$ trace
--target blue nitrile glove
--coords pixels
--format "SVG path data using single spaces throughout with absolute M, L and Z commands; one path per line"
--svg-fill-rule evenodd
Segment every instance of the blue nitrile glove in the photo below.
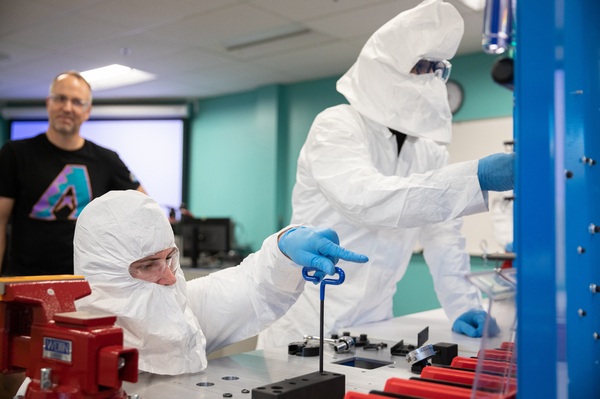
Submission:
M 514 189 L 515 163 L 515 154 L 498 153 L 486 157 L 479 160 L 478 168 L 478 172 L 477 172 L 480 185 L 482 191 L 506 191 Z
M 467 335 L 471 337 L 482 337 L 487 313 L 482 310 L 471 310 L 466 312 L 457 318 L 452 327 L 453 331 Z M 497 335 L 500 331 L 494 318 L 490 318 L 490 322 L 488 328 L 488 335 L 491 336 Z
M 366 256 L 349 251 L 339 246 L 339 239 L 337 233 L 333 230 L 328 228 L 300 227 L 289 230 L 283 234 L 278 243 L 280 250 L 293 261 L 297 264 L 303 267 L 314 267 L 329 275 L 335 275 L 335 266 L 340 258 L 347 261 L 360 263 L 364 263 L 369 260 Z M 319 272 L 318 277 L 323 277 Z

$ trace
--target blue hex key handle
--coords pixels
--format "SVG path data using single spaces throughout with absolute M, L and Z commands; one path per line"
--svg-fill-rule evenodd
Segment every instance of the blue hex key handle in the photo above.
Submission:
M 335 266 L 335 272 L 339 277 L 336 279 L 326 278 L 321 281 L 320 290 L 320 339 L 319 362 L 319 372 L 323 374 L 323 352 L 324 324 L 324 310 L 325 288 L 326 285 L 341 285 L 345 280 L 345 272 L 340 268 Z M 314 275 L 321 271 L 316 268 L 304 267 L 302 270 L 302 274 L 305 280 L 312 282 L 318 282 L 322 277 Z M 312 276 L 308 273 L 313 271 L 315 272 Z

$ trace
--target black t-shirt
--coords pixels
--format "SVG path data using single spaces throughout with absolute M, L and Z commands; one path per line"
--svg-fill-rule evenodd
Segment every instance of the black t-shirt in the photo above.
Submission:
M 10 248 L 10 258 L 7 265 L 2 266 L 2 275 L 15 276 L 24 275 L 73 274 L 73 241 L 76 219 L 86 205 L 93 199 L 113 190 L 137 189 L 140 185 L 116 153 L 86 140 L 82 148 L 74 151 L 62 150 L 50 143 L 44 133 L 32 138 L 7 142 L 0 151 L 0 196 L 16 199 L 12 214 L 12 234 Z

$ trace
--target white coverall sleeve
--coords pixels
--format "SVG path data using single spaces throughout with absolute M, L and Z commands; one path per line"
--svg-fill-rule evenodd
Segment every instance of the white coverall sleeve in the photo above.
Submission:
M 305 281 L 302 276 L 300 267 L 286 257 L 279 249 L 277 242 L 278 233 L 267 238 L 259 251 L 250 255 L 238 266 L 222 270 L 188 282 L 188 303 L 199 321 L 207 342 L 206 350 L 207 354 L 255 335 L 285 314 L 289 308 L 293 305 L 304 288 Z
M 367 131 L 350 114 L 347 118 L 344 113 L 326 110 L 317 117 L 312 127 L 303 155 L 306 159 L 302 161 L 322 193 L 335 209 L 355 224 L 370 228 L 411 228 L 444 221 L 471 214 L 487 211 L 487 196 L 481 191 L 477 175 L 478 161 L 470 161 L 451 165 L 422 174 L 413 174 L 407 177 L 387 176 L 378 171 L 367 146 L 367 135 L 380 133 Z
M 464 222 L 461 218 L 427 226 L 422 228 L 419 240 L 424 250 L 424 257 L 432 276 L 437 296 L 448 318 L 452 323 L 465 312 L 472 309 L 482 309 L 481 297 L 480 293 L 465 277 L 470 271 L 470 257 L 466 250 L 466 240 L 460 231 Z
M 448 318 L 452 323 L 461 315 L 470 309 L 482 309 L 481 294 L 465 277 L 470 271 L 470 257 L 466 250 L 466 239 L 462 234 L 463 218 L 458 218 L 444 222 L 425 226 L 421 230 L 419 241 L 423 247 L 425 260 L 429 267 L 437 296 Z M 445 156 L 437 161 L 438 166 L 443 166 L 449 164 L 449 154 L 445 151 Z

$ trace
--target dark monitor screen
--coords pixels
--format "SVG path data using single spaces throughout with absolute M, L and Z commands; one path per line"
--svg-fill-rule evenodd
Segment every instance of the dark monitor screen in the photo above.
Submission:
M 230 249 L 231 220 L 228 218 L 205 218 L 201 219 L 190 219 L 182 220 L 178 227 L 183 240 L 183 256 L 191 258 L 194 265 L 201 253 L 214 254 L 222 252 L 227 253 Z

